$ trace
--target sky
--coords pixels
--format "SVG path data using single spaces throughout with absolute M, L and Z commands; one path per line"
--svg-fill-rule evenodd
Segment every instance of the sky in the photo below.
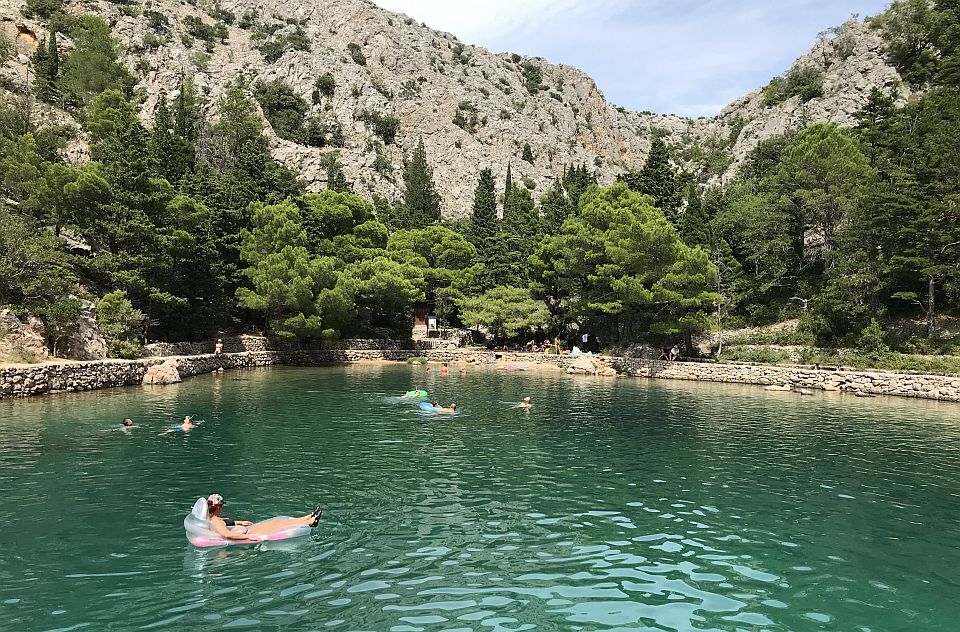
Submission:
M 862 17 L 879 14 L 890 0 L 472 0 L 372 0 L 382 7 L 409 15 L 435 29 L 450 32 L 466 43 L 485 47 L 495 52 L 511 52 L 546 58 L 550 63 L 574 65 L 591 75 L 610 102 L 633 110 L 694 116 L 713 116 L 732 100 L 766 84 L 772 77 L 787 71 L 795 58 L 809 51 L 820 32 L 844 22 L 855 13 Z

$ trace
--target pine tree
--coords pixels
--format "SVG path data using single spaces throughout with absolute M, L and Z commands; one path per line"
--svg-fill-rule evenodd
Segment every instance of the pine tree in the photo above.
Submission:
M 34 80 L 33 87 L 34 93 L 40 101 L 49 102 L 51 98 L 51 87 L 49 79 L 49 45 L 45 39 L 40 42 L 32 57 L 32 62 L 34 74 Z
M 571 207 L 561 179 L 556 179 L 550 191 L 543 195 L 540 200 L 540 208 L 542 216 L 543 229 L 545 234 L 554 234 L 558 233 L 564 221 L 571 213 Z
M 576 212 L 579 205 L 580 198 L 587 189 L 597 183 L 595 176 L 591 175 L 587 169 L 586 165 L 582 165 L 578 167 L 572 165 L 569 170 L 565 166 L 563 178 L 563 185 L 568 197 L 572 213 Z
M 199 132 L 199 124 L 202 118 L 201 109 L 201 101 L 197 94 L 197 90 L 191 77 L 185 77 L 180 80 L 178 95 L 174 101 L 174 129 L 175 133 L 193 143 L 197 143 Z
M 530 164 L 534 164 L 534 158 L 530 144 L 525 142 L 522 151 L 522 159 Z
M 524 187 L 514 187 L 506 204 L 503 218 L 500 224 L 501 230 L 497 240 L 507 245 L 506 252 L 502 253 L 499 263 L 498 285 L 507 285 L 526 286 L 528 279 L 528 268 L 527 259 L 534 251 L 540 240 L 542 231 L 540 219 L 530 191 Z
M 686 208 L 681 219 L 680 234 L 685 244 L 692 247 L 698 245 L 706 247 L 710 244 L 709 218 L 696 185 L 691 183 L 686 190 Z
M 339 162 L 336 153 L 330 155 L 326 166 L 327 184 L 327 188 L 336 192 L 348 193 L 352 192 L 352 188 L 348 182 Z
M 485 253 L 488 239 L 495 238 L 498 228 L 495 182 L 491 169 L 486 168 L 481 170 L 475 190 L 474 200 L 470 220 L 470 232 L 475 246 L 482 257 Z
M 150 150 L 153 161 L 157 166 L 158 174 L 172 183 L 177 183 L 187 174 L 193 171 L 196 163 L 196 152 L 192 143 L 187 139 L 177 134 L 173 114 L 170 110 L 166 94 L 162 93 L 158 102 L 154 117 L 154 124 L 150 134 Z
M 635 188 L 639 192 L 653 197 L 655 206 L 661 209 L 669 220 L 676 225 L 677 221 L 677 211 L 681 204 L 676 175 L 670 161 L 668 150 L 663 140 L 658 137 L 652 143 L 650 152 L 645 163 L 636 180 L 635 185 L 628 182 L 628 186 Z
M 435 223 L 440 220 L 440 195 L 436 192 L 432 177 L 432 170 L 428 164 L 423 142 L 421 138 L 410 159 L 405 162 L 404 171 L 404 181 L 405 187 L 404 204 L 411 213 L 411 218 L 419 227 Z
M 55 82 L 59 75 L 59 71 L 60 61 L 58 49 L 57 35 L 54 30 L 50 35 L 47 56 L 47 64 L 46 71 L 48 80 L 52 83 Z

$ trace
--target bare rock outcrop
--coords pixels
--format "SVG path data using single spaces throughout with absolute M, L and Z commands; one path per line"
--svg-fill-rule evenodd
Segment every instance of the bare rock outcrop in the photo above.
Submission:
M 613 368 L 607 365 L 600 357 L 596 356 L 580 355 L 571 362 L 565 371 L 570 374 L 575 374 L 614 377 L 617 376 L 617 371 Z
M 76 330 L 66 339 L 64 357 L 74 360 L 98 360 L 107 358 L 107 345 L 100 332 L 96 317 L 96 305 L 89 300 L 80 299 L 80 314 Z
M 179 371 L 177 358 L 170 358 L 162 363 L 150 366 L 145 372 L 142 383 L 145 385 L 161 385 L 177 383 L 182 381 Z
M 23 363 L 39 362 L 48 359 L 49 355 L 43 323 L 37 317 L 29 317 L 26 322 L 21 321 L 10 309 L 0 309 L 0 361 Z

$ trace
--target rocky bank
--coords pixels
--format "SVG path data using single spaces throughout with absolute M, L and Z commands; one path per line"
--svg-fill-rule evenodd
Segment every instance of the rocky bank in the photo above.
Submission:
M 185 377 L 221 370 L 275 365 L 316 366 L 359 361 L 405 361 L 412 357 L 424 357 L 429 361 L 494 365 L 504 369 L 521 370 L 532 365 L 545 365 L 598 375 L 598 379 L 615 379 L 602 377 L 612 368 L 623 375 L 646 378 L 761 385 L 802 394 L 814 390 L 842 392 L 864 397 L 884 395 L 960 403 L 960 376 L 913 375 L 883 372 L 828 370 L 805 367 L 770 366 L 739 363 L 673 362 L 618 357 L 592 356 L 587 370 L 582 358 L 530 353 L 500 353 L 462 349 L 432 350 L 425 351 L 374 348 L 364 349 L 291 350 L 281 351 L 248 351 L 233 353 L 65 363 L 0 368 L 0 399 L 144 384 L 160 384 L 178 381 Z M 147 374 L 177 376 L 172 380 L 144 380 Z

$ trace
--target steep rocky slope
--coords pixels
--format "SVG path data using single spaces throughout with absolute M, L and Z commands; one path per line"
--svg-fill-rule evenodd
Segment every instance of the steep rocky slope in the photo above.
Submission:
M 324 155 L 336 151 L 357 192 L 397 199 L 402 194 L 402 158 L 422 138 L 443 199 L 443 214 L 453 217 L 468 214 L 479 169 L 490 166 L 501 183 L 509 162 L 517 180 L 542 195 L 566 165 L 586 163 L 605 181 L 628 168 L 641 166 L 654 134 L 666 136 L 691 167 L 700 156 L 692 147 L 709 146 L 726 157 L 708 178 L 730 177 L 739 162 L 757 142 L 806 120 L 831 120 L 848 125 L 874 85 L 889 90 L 901 84 L 895 70 L 884 61 L 880 35 L 868 26 L 850 21 L 835 38 L 821 41 L 797 63 L 817 66 L 825 72 L 824 96 L 801 104 L 798 96 L 768 108 L 759 89 L 737 100 L 715 118 L 692 119 L 627 111 L 610 105 L 591 78 L 573 67 L 477 48 L 363 0 L 320 0 L 304 4 L 282 0 L 226 0 L 218 5 L 176 3 L 168 0 L 120 5 L 90 0 L 69 5 L 70 12 L 92 11 L 106 20 L 125 47 L 125 62 L 138 77 L 144 98 L 143 117 L 148 120 L 161 92 L 173 97 L 182 76 L 191 74 L 212 105 L 234 80 L 282 80 L 310 102 L 318 78 L 329 72 L 336 83 L 334 94 L 313 105 L 310 114 L 343 127 L 344 142 L 341 148 L 303 146 L 278 137 L 266 126 L 274 156 L 296 170 L 312 190 L 325 187 Z M 20 2 L 0 0 L 0 27 L 17 38 L 20 56 L 5 64 L 3 85 L 16 90 L 25 83 L 28 54 L 47 33 L 43 22 L 22 18 Z M 288 49 L 271 64 L 263 57 L 261 37 L 270 32 L 267 41 L 280 41 L 289 34 L 303 33 L 310 41 L 309 50 Z M 211 26 L 229 13 L 226 39 L 216 38 L 205 52 L 202 41 L 189 35 L 191 15 Z M 363 112 L 397 116 L 400 122 L 394 143 L 384 144 L 361 118 Z M 529 142 L 534 158 L 533 164 L 521 159 L 524 144 Z M 156 29 L 159 13 L 168 24 Z

